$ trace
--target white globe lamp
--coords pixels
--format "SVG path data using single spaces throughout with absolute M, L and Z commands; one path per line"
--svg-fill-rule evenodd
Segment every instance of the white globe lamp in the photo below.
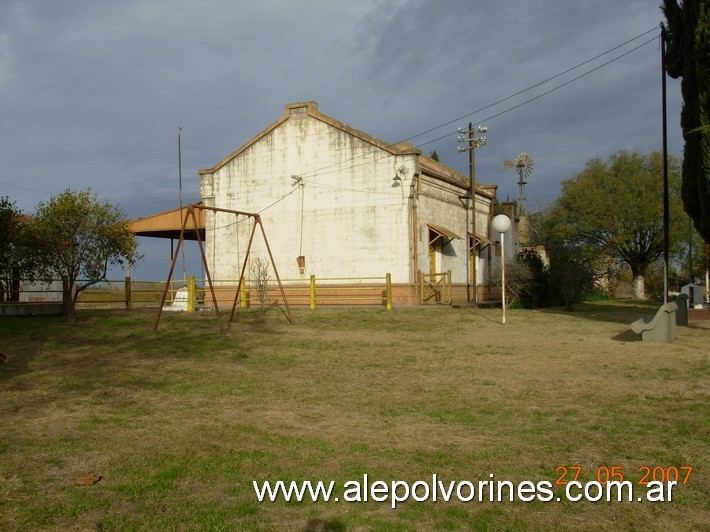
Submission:
M 494 217 L 491 223 L 492 229 L 500 234 L 501 250 L 501 284 L 502 296 L 501 294 L 502 302 L 502 323 L 506 324 L 506 301 L 505 278 L 505 233 L 509 231 L 511 227 L 511 221 L 509 217 L 504 214 L 499 214 Z

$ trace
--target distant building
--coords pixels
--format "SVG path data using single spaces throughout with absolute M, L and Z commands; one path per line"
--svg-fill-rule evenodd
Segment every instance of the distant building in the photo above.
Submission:
M 199 171 L 202 200 L 206 206 L 260 213 L 281 278 L 307 280 L 311 274 L 352 284 L 366 283 L 366 277 L 391 275 L 396 303 L 418 303 L 422 276 L 431 284 L 440 274 L 451 271 L 454 300 L 465 301 L 470 290 L 472 263 L 476 259 L 479 300 L 488 299 L 488 280 L 492 251 L 489 223 L 492 216 L 496 187 L 477 185 L 475 193 L 476 235 L 471 234 L 471 211 L 468 200 L 469 178 L 425 156 L 410 144 L 390 145 L 319 112 L 315 102 L 287 104 L 284 115 L 213 167 Z M 207 259 L 214 280 L 237 280 L 251 229 L 250 224 L 221 213 L 206 211 L 205 227 Z M 264 255 L 266 250 L 255 240 L 254 256 Z

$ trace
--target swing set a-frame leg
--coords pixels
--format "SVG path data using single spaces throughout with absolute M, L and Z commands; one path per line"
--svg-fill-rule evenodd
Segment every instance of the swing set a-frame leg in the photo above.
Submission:
M 208 211 L 231 213 L 238 217 L 240 214 L 254 218 L 254 224 L 252 228 L 246 253 L 230 317 L 230 323 L 234 317 L 237 301 L 244 282 L 244 276 L 252 246 L 257 224 L 259 225 L 264 241 L 279 287 L 286 311 L 287 317 L 291 325 L 295 325 L 281 280 L 266 235 L 261 218 L 258 214 L 204 206 L 200 204 L 193 204 L 185 207 L 185 213 L 181 212 L 182 221 L 179 240 L 171 261 L 171 266 L 162 296 L 160 305 L 154 326 L 154 331 L 158 328 L 162 314 L 162 310 L 165 303 L 179 252 L 184 243 L 186 226 L 189 218 L 191 218 L 195 229 L 201 257 L 219 325 L 221 334 L 226 334 L 207 260 L 195 211 L 210 210 Z

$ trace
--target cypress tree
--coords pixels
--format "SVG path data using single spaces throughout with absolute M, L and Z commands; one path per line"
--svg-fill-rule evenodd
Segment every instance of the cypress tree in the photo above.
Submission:
M 685 142 L 682 175 L 682 197 L 685 210 L 689 215 L 698 231 L 706 242 L 710 242 L 710 0 L 684 0 L 679 5 L 677 0 L 663 0 L 662 9 L 667 21 L 667 45 L 665 61 L 668 74 L 675 79 L 682 78 L 681 89 L 683 100 L 683 108 L 681 114 L 681 126 Z

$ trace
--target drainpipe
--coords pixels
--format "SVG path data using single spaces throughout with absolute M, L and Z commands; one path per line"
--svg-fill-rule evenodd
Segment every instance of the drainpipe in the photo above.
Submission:
M 415 289 L 415 293 L 416 301 L 419 302 L 420 295 L 419 292 L 418 265 L 418 224 L 417 203 L 418 197 L 421 192 L 421 172 L 419 171 L 416 175 L 416 188 L 414 187 L 414 183 L 412 184 L 414 189 L 412 195 L 412 227 L 413 249 L 412 262 L 412 279 Z

